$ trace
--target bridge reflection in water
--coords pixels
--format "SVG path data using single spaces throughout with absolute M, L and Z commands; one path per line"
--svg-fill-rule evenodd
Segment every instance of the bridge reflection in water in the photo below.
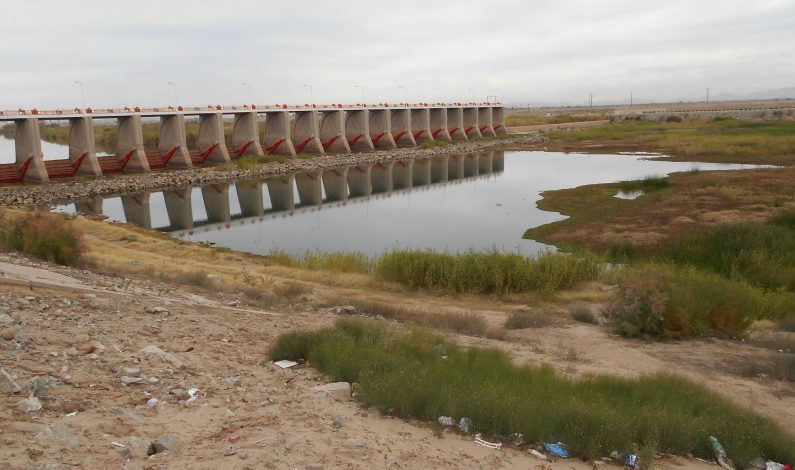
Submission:
M 75 211 L 83 215 L 104 216 L 129 223 L 170 233 L 176 237 L 190 238 L 203 232 L 219 231 L 242 225 L 257 223 L 268 218 L 285 217 L 304 212 L 317 211 L 323 207 L 333 207 L 422 190 L 449 184 L 457 184 L 498 174 L 504 171 L 504 152 L 493 151 L 481 154 L 452 155 L 423 159 L 409 159 L 337 168 L 314 172 L 276 176 L 267 179 L 211 184 L 198 188 L 189 186 L 177 187 L 159 192 L 147 192 L 119 196 L 122 208 L 106 207 L 105 203 L 117 198 L 96 198 L 75 202 Z M 165 217 L 155 211 L 161 223 L 153 223 L 152 196 L 159 199 L 161 194 L 168 225 L 163 224 Z M 204 211 L 192 200 L 201 195 Z M 230 188 L 236 195 L 236 205 L 234 209 Z M 316 249 L 310 246 L 305 249 Z

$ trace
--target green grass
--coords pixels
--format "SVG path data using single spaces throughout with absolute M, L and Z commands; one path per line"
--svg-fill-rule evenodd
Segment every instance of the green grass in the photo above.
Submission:
M 483 316 L 472 313 L 435 312 L 417 309 L 400 304 L 392 304 L 376 301 L 357 301 L 348 302 L 360 312 L 374 316 L 379 315 L 385 318 L 405 323 L 439 330 L 443 330 L 478 337 L 485 337 L 491 335 L 488 326 Z
M 507 318 L 504 324 L 504 328 L 510 330 L 532 328 L 540 328 L 552 326 L 558 323 L 557 319 L 551 315 L 540 309 L 533 308 L 527 311 L 514 312 Z
M 371 272 L 373 263 L 371 259 L 365 255 L 359 252 L 318 252 L 306 251 L 298 261 L 298 265 L 315 270 L 322 270 L 332 272 L 336 272 L 367 273 Z
M 422 149 L 429 149 L 436 148 L 445 147 L 449 146 L 449 142 L 444 141 L 430 140 L 418 145 Z
M 458 418 L 466 416 L 472 419 L 477 430 L 496 439 L 521 432 L 529 443 L 562 441 L 576 457 L 597 458 L 616 450 L 623 451 L 638 442 L 643 449 L 683 455 L 689 452 L 704 459 L 713 456 L 707 436 L 716 435 L 740 466 L 759 456 L 781 462 L 795 461 L 795 440 L 791 434 L 769 420 L 740 407 L 702 386 L 673 375 L 661 374 L 631 379 L 600 375 L 577 380 L 563 377 L 547 366 L 515 365 L 503 350 L 477 348 L 464 349 L 424 330 L 414 330 L 404 333 L 389 329 L 375 321 L 341 320 L 331 327 L 316 331 L 293 332 L 280 336 L 269 353 L 273 360 L 303 358 L 334 380 L 359 382 L 364 403 L 396 416 L 431 421 L 442 415 Z
M 671 185 L 667 177 L 653 175 L 649 175 L 642 179 L 634 180 L 627 180 L 616 183 L 616 187 L 621 191 L 625 192 L 640 191 L 649 192 L 669 188 Z
M 72 225 L 68 217 L 64 215 L 37 211 L 14 215 L 0 210 L 0 245 L 23 253 L 27 255 L 64 265 L 77 265 L 81 260 L 86 248 L 82 233 Z
M 577 303 L 569 308 L 569 313 L 570 317 L 574 320 L 583 323 L 594 324 L 599 324 L 599 321 L 591 310 L 587 305 L 581 303 Z

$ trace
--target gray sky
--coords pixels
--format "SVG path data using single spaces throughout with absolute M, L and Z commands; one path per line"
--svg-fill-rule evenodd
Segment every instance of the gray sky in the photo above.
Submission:
M 361 102 L 360 84 L 369 102 L 403 102 L 404 86 L 410 101 L 469 100 L 497 94 L 502 102 L 560 102 L 584 105 L 592 91 L 595 103 L 628 101 L 630 89 L 637 100 L 702 100 L 708 86 L 713 97 L 723 93 L 741 94 L 795 86 L 795 0 L 723 0 L 483 1 L 477 2 L 404 0 L 396 2 L 369 1 L 139 0 L 0 0 L 0 109 L 81 106 L 80 89 L 75 80 L 83 81 L 88 104 L 96 107 L 174 104 L 174 90 L 166 82 L 176 82 L 181 105 L 240 104 L 250 101 L 244 82 L 251 83 L 255 103 L 308 103 L 310 83 L 316 103 Z

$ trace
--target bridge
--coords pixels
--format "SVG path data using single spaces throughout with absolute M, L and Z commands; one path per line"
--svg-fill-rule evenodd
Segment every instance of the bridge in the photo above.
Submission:
M 315 210 L 325 204 L 345 204 L 375 197 L 387 197 L 400 192 L 489 176 L 504 171 L 504 152 L 493 151 L 482 154 L 441 156 L 427 159 L 410 159 L 363 165 L 341 167 L 317 172 L 276 176 L 267 179 L 237 182 L 235 188 L 240 209 L 240 214 L 232 214 L 230 207 L 230 183 L 209 184 L 200 188 L 207 218 L 203 220 L 193 220 L 192 187 L 184 186 L 162 191 L 170 226 L 156 228 L 183 237 L 197 232 L 213 231 L 260 220 L 267 216 L 275 217 L 290 215 L 300 211 Z M 152 228 L 149 192 L 120 196 L 126 221 L 147 228 Z M 79 213 L 87 215 L 102 215 L 103 198 L 93 198 L 74 203 Z M 266 190 L 270 208 L 266 207 Z
M 430 141 L 459 142 L 480 137 L 494 137 L 506 134 L 503 117 L 503 107 L 497 103 L 422 103 L 334 105 L 209 106 L 203 107 L 130 108 L 57 110 L 19 109 L 15 111 L 0 111 L 0 120 L 15 123 L 15 163 L 0 164 L 0 183 L 31 182 L 44 183 L 52 179 L 78 176 L 97 177 L 108 174 L 144 172 L 160 169 L 182 169 L 224 163 L 247 156 L 280 155 L 293 158 L 299 153 L 321 155 L 411 147 Z M 45 161 L 42 155 L 40 121 L 66 121 L 68 125 L 68 159 Z M 117 142 L 115 155 L 97 157 L 93 121 L 97 119 L 113 119 L 117 126 Z M 142 119 L 159 119 L 158 151 L 147 152 L 144 147 Z M 186 137 L 185 118 L 198 119 L 198 133 L 195 148 L 189 148 Z M 231 145 L 227 146 L 224 131 L 224 116 L 232 116 Z M 265 128 L 262 140 L 259 129 L 261 116 Z

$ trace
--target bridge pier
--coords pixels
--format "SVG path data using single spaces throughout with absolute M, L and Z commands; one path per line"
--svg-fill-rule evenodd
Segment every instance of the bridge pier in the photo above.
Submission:
M 346 202 L 348 198 L 348 193 L 347 180 L 349 168 L 340 168 L 324 171 L 322 177 L 322 181 L 326 194 L 326 200 L 330 202 L 335 201 Z
M 463 108 L 457 107 L 452 108 L 447 108 L 447 123 L 448 131 L 452 141 L 457 142 L 468 140 L 464 125 Z
M 102 215 L 103 209 L 104 198 L 100 197 L 93 197 L 95 198 L 90 198 L 74 203 L 77 212 L 83 215 L 98 216 Z
M 495 151 L 492 160 L 492 166 L 494 172 L 504 172 L 504 161 L 505 151 Z
M 131 195 L 121 196 L 121 200 L 126 223 L 131 223 L 144 228 L 151 229 L 150 193 L 144 192 L 139 194 Z
M 411 117 L 409 108 L 399 108 L 390 110 L 391 118 L 391 130 L 394 141 L 397 147 L 405 148 L 417 146 L 411 131 Z
M 246 180 L 235 183 L 235 187 L 242 217 L 260 217 L 264 215 L 263 182 L 259 180 Z
M 393 190 L 404 189 L 411 189 L 413 185 L 413 172 L 414 160 L 402 160 L 400 161 L 394 162 L 393 171 Z
M 369 127 L 371 138 L 375 148 L 384 149 L 391 149 L 398 148 L 392 135 L 391 118 L 391 110 L 387 109 L 379 109 L 377 110 L 368 110 L 369 118 Z
M 496 137 L 496 134 L 492 126 L 492 107 L 487 106 L 485 107 L 479 107 L 477 111 L 478 113 L 478 117 L 479 131 L 483 137 Z
M 117 156 L 122 159 L 122 171 L 127 172 L 145 172 L 150 171 L 148 160 L 145 153 L 142 133 L 141 116 L 137 114 L 118 118 L 117 141 Z
M 489 175 L 493 173 L 493 152 L 486 152 L 479 155 L 478 159 L 479 163 L 479 175 Z
M 194 228 L 192 206 L 192 186 L 184 186 L 162 191 L 171 230 L 189 230 Z
M 418 145 L 422 143 L 435 140 L 433 138 L 430 123 L 430 110 L 427 108 L 414 108 L 410 110 L 411 122 L 411 132 L 416 145 Z
M 429 110 L 429 115 L 431 135 L 434 140 L 448 142 L 452 141 L 448 127 L 448 110 L 445 108 L 433 108 Z
M 345 112 L 340 109 L 336 110 L 324 111 L 320 113 L 320 138 L 324 151 L 328 153 L 350 153 L 351 149 L 346 138 L 345 119 Z
M 93 119 L 88 116 L 69 118 L 69 138 L 68 142 L 69 150 L 69 157 L 76 175 L 80 175 L 96 177 L 101 176 L 102 172 L 96 153 L 94 129 Z
M 464 107 L 463 110 L 463 127 L 468 139 L 470 139 L 478 137 L 482 137 L 478 125 L 478 107 Z
M 448 162 L 448 181 L 461 179 L 464 178 L 464 156 L 460 155 L 450 155 Z
M 296 152 L 309 154 L 326 155 L 319 137 L 318 112 L 314 110 L 307 111 L 296 111 L 293 133 L 293 144 Z
M 208 222 L 212 223 L 227 222 L 231 220 L 231 213 L 229 195 L 229 183 L 218 183 L 216 184 L 210 184 L 202 187 L 201 190 Z
M 431 160 L 419 159 L 414 161 L 412 172 L 412 179 L 413 187 L 427 185 L 431 184 L 432 178 Z
M 296 156 L 296 152 L 290 134 L 289 112 L 285 111 L 270 111 L 266 113 L 265 131 L 263 142 L 264 152 L 267 154 L 283 155 L 291 158 Z
M 239 158 L 246 156 L 261 156 L 265 154 L 259 139 L 257 116 L 256 112 L 250 111 L 251 112 L 235 113 L 234 116 L 232 138 L 232 145 L 230 157 Z
M 358 165 L 350 168 L 347 175 L 350 197 L 369 197 L 372 193 L 371 173 L 372 169 L 372 165 Z
M 201 156 L 203 162 L 214 163 L 225 163 L 230 161 L 230 155 L 225 143 L 223 115 L 222 113 L 199 114 L 199 125 L 197 139 L 198 146 Z
M 444 156 L 434 157 L 431 161 L 431 182 L 434 183 L 443 182 L 447 182 L 449 177 L 448 172 L 449 162 L 449 156 L 445 155 Z
M 165 115 L 160 117 L 160 129 L 158 145 L 158 149 L 161 156 L 164 160 L 167 168 L 189 168 L 193 167 L 186 139 L 185 122 L 185 118 L 183 114 L 174 114 L 172 115 Z
M 463 157 L 464 163 L 464 176 L 465 178 L 479 175 L 479 157 L 475 154 L 469 154 Z
M 300 204 L 303 206 L 322 206 L 322 172 L 314 172 L 310 173 L 296 174 L 295 181 L 298 191 Z
M 496 135 L 501 136 L 507 135 L 507 131 L 504 125 L 504 107 L 492 107 L 492 127 Z
M 386 162 L 380 162 L 376 163 L 372 166 L 370 179 L 372 187 L 372 193 L 374 194 L 391 193 L 393 188 L 393 172 L 394 162 L 390 161 Z
M 294 179 L 294 175 L 285 175 L 271 178 L 266 181 L 271 204 L 272 211 L 287 211 L 292 212 L 295 206 L 293 185 Z
M 348 110 L 345 114 L 345 137 L 351 150 L 359 152 L 374 151 L 374 145 L 370 135 L 369 116 L 369 111 L 366 109 Z
M 15 143 L 16 165 L 21 174 L 22 180 L 28 182 L 46 183 L 50 180 L 43 159 L 39 122 L 37 118 L 25 118 L 23 119 L 15 120 Z

